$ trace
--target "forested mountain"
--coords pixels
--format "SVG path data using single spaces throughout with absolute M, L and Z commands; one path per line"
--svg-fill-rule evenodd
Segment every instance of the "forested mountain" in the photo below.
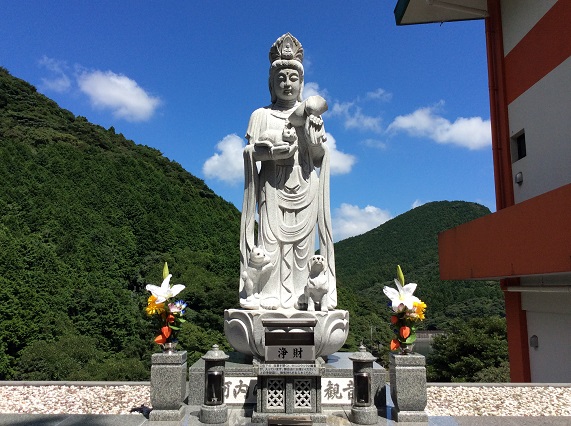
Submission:
M 157 350 L 151 322 L 143 313 L 148 294 L 143 288 L 147 283 L 161 284 L 163 263 L 167 260 L 174 282 L 187 285 L 180 297 L 189 303 L 190 313 L 179 335 L 180 346 L 189 352 L 189 363 L 198 358 L 215 342 L 227 349 L 223 331 L 223 309 L 238 307 L 239 245 L 240 212 L 213 192 L 201 181 L 153 148 L 135 144 L 111 128 L 107 130 L 61 108 L 29 84 L 16 78 L 0 67 L 0 320 L 0 380 L 139 380 L 149 378 L 151 353 Z M 418 282 L 417 295 L 428 304 L 426 327 L 436 329 L 444 328 L 455 318 L 503 315 L 503 300 L 496 282 L 441 282 L 438 275 L 437 233 L 489 213 L 485 207 L 467 202 L 437 202 L 418 207 L 362 235 L 335 244 L 340 308 L 349 309 L 352 329 L 344 350 L 355 350 L 362 340 L 371 348 L 390 341 L 387 301 L 381 286 L 393 283 L 397 263 L 402 266 L 407 282 Z
M 83 117 L 76 117 L 36 91 L 33 86 L 9 75 L 6 69 L 0 70 L 0 277 L 0 378 L 69 378 L 70 370 L 77 370 L 76 378 L 86 377 L 96 370 L 99 378 L 122 378 L 116 372 L 123 369 L 125 378 L 147 377 L 153 331 L 143 313 L 147 295 L 143 285 L 150 283 L 161 284 L 163 262 L 168 261 L 174 282 L 187 284 L 182 296 L 189 304 L 192 312 L 187 330 L 180 335 L 191 351 L 213 343 L 197 341 L 208 332 L 211 340 L 223 340 L 222 309 L 237 306 L 237 282 L 239 259 L 239 210 L 213 193 L 204 183 L 154 149 L 136 144 L 115 131 L 91 124 Z M 51 377 L 34 372 L 55 363 L 51 372 Z M 74 351 L 86 352 L 78 354 L 66 355 Z

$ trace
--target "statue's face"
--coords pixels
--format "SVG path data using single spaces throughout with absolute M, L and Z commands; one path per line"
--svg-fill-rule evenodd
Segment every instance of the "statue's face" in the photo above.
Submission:
M 284 68 L 278 71 L 274 74 L 273 89 L 277 98 L 285 101 L 297 100 L 301 89 L 301 79 L 297 70 Z

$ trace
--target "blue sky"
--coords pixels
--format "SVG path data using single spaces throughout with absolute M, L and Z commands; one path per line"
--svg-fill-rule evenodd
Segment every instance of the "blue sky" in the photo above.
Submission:
M 332 151 L 331 206 L 336 240 L 359 234 L 428 201 L 459 200 L 478 202 L 495 211 L 484 23 L 477 21 L 397 27 L 392 13 L 397 0 L 322 3 L 251 1 L 247 2 L 223 1 L 14 1 L 3 1 L 0 16 L 0 64 L 70 111 L 106 128 L 112 126 L 132 141 L 159 149 L 164 155 L 204 181 L 218 194 L 241 209 L 243 185 L 241 149 L 251 111 L 271 103 L 268 88 L 268 49 L 279 36 L 289 31 L 302 42 L 305 53 L 305 96 L 318 93 L 327 99 L 330 110 L 323 115 Z

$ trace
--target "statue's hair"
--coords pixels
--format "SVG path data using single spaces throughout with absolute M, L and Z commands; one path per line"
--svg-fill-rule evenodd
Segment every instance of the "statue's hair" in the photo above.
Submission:
M 269 88 L 271 96 L 271 102 L 274 103 L 278 100 L 274 91 L 273 82 L 273 78 L 276 72 L 282 69 L 294 69 L 298 71 L 301 81 L 301 89 L 297 100 L 301 102 L 302 98 L 303 85 L 304 81 L 304 69 L 302 64 L 304 52 L 301 43 L 293 36 L 289 33 L 286 33 L 278 38 L 275 43 L 271 46 L 269 53 L 269 58 L 271 65 L 269 75 Z

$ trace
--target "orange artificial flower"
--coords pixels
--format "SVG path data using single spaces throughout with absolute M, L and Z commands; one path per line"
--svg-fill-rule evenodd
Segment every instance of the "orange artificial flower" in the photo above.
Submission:
M 167 317 L 167 323 L 172 323 L 176 320 L 175 319 L 174 315 L 170 314 Z
M 392 339 L 390 343 L 390 350 L 393 351 L 399 348 L 400 346 L 400 342 L 396 339 Z
M 401 326 L 399 333 L 400 331 L 400 335 L 403 339 L 407 339 L 410 336 L 411 330 L 408 326 L 403 326 L 402 328 Z

